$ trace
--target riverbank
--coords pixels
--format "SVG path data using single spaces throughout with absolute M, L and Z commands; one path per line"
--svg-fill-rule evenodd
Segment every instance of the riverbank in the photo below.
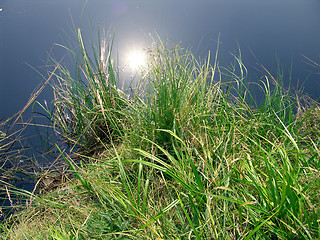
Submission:
M 69 168 L 57 186 L 41 194 L 25 193 L 26 209 L 17 213 L 1 224 L 3 239 L 227 239 L 315 239 L 320 237 L 319 224 L 320 154 L 319 150 L 320 132 L 320 109 L 317 103 L 297 92 L 293 93 L 282 86 L 282 75 L 273 76 L 267 72 L 258 83 L 261 90 L 261 101 L 257 102 L 250 92 L 250 84 L 246 80 L 247 73 L 240 54 L 235 55 L 234 65 L 227 67 L 219 66 L 217 59 L 218 51 L 203 60 L 196 59 L 191 52 L 176 45 L 170 48 L 162 41 L 156 48 L 148 50 L 148 64 L 136 78 L 136 82 L 127 89 L 121 89 L 120 71 L 114 65 L 112 58 L 112 39 L 102 41 L 90 55 L 79 30 L 78 35 L 81 57 L 74 78 L 70 71 L 55 60 L 54 79 L 51 83 L 55 98 L 52 106 L 42 106 L 52 124 L 54 130 L 69 146 L 68 150 L 55 145 Z

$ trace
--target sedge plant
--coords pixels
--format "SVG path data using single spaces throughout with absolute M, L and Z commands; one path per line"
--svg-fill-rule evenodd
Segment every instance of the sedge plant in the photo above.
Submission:
M 247 71 L 241 59 L 241 54 L 235 55 L 235 64 L 227 68 L 219 67 L 216 53 L 214 57 L 214 65 L 210 64 L 210 53 L 204 61 L 197 60 L 191 53 L 178 45 L 170 48 L 164 43 L 149 51 L 148 70 L 139 80 L 129 98 L 119 87 L 120 75 L 115 69 L 111 58 L 112 40 L 107 45 L 105 41 L 94 50 L 91 59 L 79 30 L 78 37 L 82 61 L 74 78 L 61 64 L 53 86 L 55 97 L 52 110 L 46 109 L 58 134 L 67 140 L 72 145 L 86 150 L 76 154 L 82 161 L 77 161 L 65 150 L 58 147 L 61 157 L 65 160 L 74 176 L 66 187 L 34 198 L 34 210 L 45 209 L 49 217 L 26 211 L 23 219 L 29 223 L 39 223 L 44 228 L 40 231 L 47 237 L 54 239 L 316 239 L 320 237 L 319 224 L 320 215 L 317 192 L 320 188 L 319 175 L 319 139 L 314 134 L 308 139 L 309 126 L 317 117 L 317 103 L 303 114 L 295 114 L 295 110 L 302 103 L 283 87 L 283 75 L 279 74 L 274 77 L 268 72 L 261 79 L 260 85 L 263 94 L 261 103 L 256 104 L 247 81 Z M 19 236 L 23 228 L 26 238 L 40 238 L 39 232 L 33 234 L 24 222 L 17 221 L 14 228 L 4 228 L 7 236 Z M 309 116 L 314 120 L 308 122 Z

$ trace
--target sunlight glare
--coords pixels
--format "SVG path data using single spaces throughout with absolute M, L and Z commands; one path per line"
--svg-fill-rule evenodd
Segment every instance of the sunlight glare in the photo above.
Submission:
M 141 50 L 142 51 L 135 50 L 137 51 L 133 51 L 128 54 L 128 66 L 133 70 L 138 70 L 142 68 L 146 65 L 146 56 L 145 52 Z

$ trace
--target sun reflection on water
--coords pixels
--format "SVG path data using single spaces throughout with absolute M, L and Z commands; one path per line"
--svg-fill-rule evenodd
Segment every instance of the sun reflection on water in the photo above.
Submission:
M 136 71 L 140 70 L 146 67 L 147 61 L 147 57 L 145 51 L 141 50 L 131 50 L 128 54 L 126 58 L 127 58 L 126 60 L 127 64 L 131 70 Z

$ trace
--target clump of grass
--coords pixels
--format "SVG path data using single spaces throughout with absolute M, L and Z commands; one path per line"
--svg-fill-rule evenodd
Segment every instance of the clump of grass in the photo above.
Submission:
M 128 128 L 131 137 L 130 142 L 131 146 L 147 147 L 151 143 L 144 139 L 150 140 L 166 149 L 171 149 L 172 137 L 169 133 L 157 130 L 164 129 L 177 133 L 181 138 L 187 138 L 191 139 L 192 132 L 197 133 L 194 130 L 204 123 L 210 121 L 211 115 L 215 102 L 219 101 L 221 97 L 221 91 L 219 83 L 214 83 L 213 81 L 216 70 L 214 65 L 213 69 L 208 63 L 210 60 L 210 53 L 206 61 L 198 61 L 189 51 L 184 49 L 177 45 L 169 49 L 165 43 L 160 42 L 160 46 L 149 51 L 149 60 L 148 73 L 141 79 L 137 81 L 139 88 L 134 90 L 143 94 L 135 94 L 133 100 L 135 104 L 133 108 L 135 111 L 133 119 L 134 125 L 141 126 L 138 128 Z M 169 151 L 173 154 L 173 148 Z
M 74 176 L 65 187 L 50 193 L 33 197 L 33 208 L 14 219 L 12 227 L 1 226 L 7 237 L 43 238 L 62 239 L 314 239 L 320 238 L 318 196 L 317 192 L 320 188 L 319 175 L 320 165 L 319 138 L 304 137 L 314 132 L 319 114 L 318 109 L 302 111 L 301 102 L 282 86 L 283 75 L 272 76 L 268 71 L 259 83 L 263 93 L 261 104 L 257 104 L 250 93 L 246 77 L 247 72 L 240 55 L 235 56 L 235 64 L 225 69 L 217 64 L 217 52 L 213 66 L 209 64 L 210 56 L 204 61 L 197 61 L 190 51 L 177 46 L 169 49 L 164 43 L 150 51 L 148 71 L 138 82 L 130 98 L 119 89 L 119 72 L 115 71 L 111 58 L 111 45 L 101 44 L 93 53 L 92 61 L 78 31 L 78 37 L 83 61 L 78 65 L 76 78 L 72 77 L 69 71 L 60 65 L 53 88 L 55 96 L 53 111 L 46 109 L 58 133 L 72 144 L 88 150 L 77 155 L 84 161 L 76 162 L 66 151 L 57 147 Z M 104 151 L 93 156 L 91 152 L 98 143 Z M 34 214 L 44 209 L 47 214 Z M 294 113 L 299 108 L 299 114 Z
M 119 76 L 117 71 L 114 67 L 111 59 L 112 39 L 110 42 L 102 41 L 97 50 L 92 46 L 93 57 L 90 57 L 85 45 L 80 31 L 78 31 L 78 38 L 81 54 L 83 61 L 75 71 L 75 77 L 73 77 L 69 70 L 57 63 L 56 82 L 52 84 L 54 92 L 54 110 L 46 109 L 55 128 L 56 132 L 72 145 L 92 152 L 96 151 L 99 145 L 108 143 L 119 140 L 123 134 L 123 125 L 126 125 L 127 119 L 125 110 L 128 105 L 128 100 L 119 87 Z M 76 57 L 74 52 L 69 49 L 67 50 Z

